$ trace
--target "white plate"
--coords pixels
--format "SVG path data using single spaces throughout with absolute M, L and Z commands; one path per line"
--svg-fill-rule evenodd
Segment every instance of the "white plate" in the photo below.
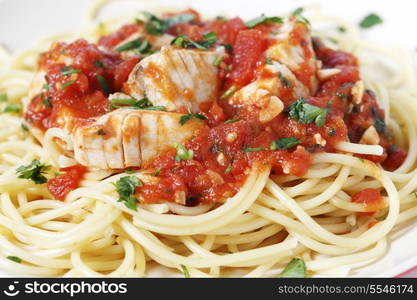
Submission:
M 368 39 L 385 44 L 401 44 L 413 50 L 417 49 L 417 37 L 413 31 L 417 26 L 417 19 L 415 15 L 417 8 L 417 1 L 413 0 L 390 1 L 384 0 L 349 1 L 343 0 L 316 0 L 312 1 L 304 0 L 281 1 L 273 0 L 233 0 L 224 1 L 202 0 L 162 0 L 158 3 L 177 6 L 192 7 L 208 16 L 223 15 L 238 15 L 244 18 L 254 17 L 261 13 L 274 14 L 281 14 L 302 6 L 320 4 L 324 13 L 341 17 L 353 23 L 357 23 L 364 16 L 371 12 L 376 12 L 384 19 L 384 23 L 369 30 L 365 34 Z M 95 0 L 73 0 L 69 1 L 59 0 L 0 0 L 0 43 L 13 51 L 20 51 L 29 47 L 38 39 L 46 35 L 64 31 L 77 31 L 82 28 L 83 17 L 86 13 L 88 6 Z M 360 269 L 354 276 L 375 277 L 393 277 L 405 272 L 417 265 L 417 224 L 411 224 L 407 230 L 392 237 L 388 253 L 380 260 Z M 140 11 L 146 5 L 153 4 L 157 1 L 145 0 L 141 1 L 121 0 L 111 4 L 107 10 L 103 11 L 103 16 L 117 14 L 134 9 Z M 0 270 L 0 276 L 8 276 L 8 274 Z M 410 271 L 407 276 L 413 276 Z

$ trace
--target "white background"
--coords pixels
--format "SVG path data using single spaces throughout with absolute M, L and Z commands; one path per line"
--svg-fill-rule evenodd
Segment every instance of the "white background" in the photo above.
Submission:
M 191 0 L 160 0 L 162 4 L 190 6 L 210 16 L 224 14 L 229 16 L 238 15 L 248 19 L 261 13 L 280 15 L 301 6 L 310 5 L 314 3 L 320 3 L 324 13 L 335 15 L 343 18 L 353 23 L 357 23 L 366 15 L 371 12 L 379 14 L 384 20 L 384 24 L 366 31 L 366 38 L 377 41 L 383 44 L 401 44 L 416 52 L 417 44 L 417 0 L 309 0 Z M 87 6 L 94 0 L 0 0 L 0 43 L 13 51 L 19 51 L 30 47 L 38 38 L 46 35 L 64 31 L 77 31 L 82 28 Z M 413 230 L 409 231 L 391 245 L 389 253 L 381 260 L 364 269 L 359 275 L 364 276 L 393 276 L 417 264 L 417 225 Z M 134 7 L 131 0 L 121 0 L 112 6 L 112 13 L 119 13 L 125 9 L 132 9 L 141 10 L 141 1 L 136 1 Z M 2 274 L 0 269 L 0 275 L 7 276 L 7 274 Z M 142 2 L 156 2 L 148 0 Z

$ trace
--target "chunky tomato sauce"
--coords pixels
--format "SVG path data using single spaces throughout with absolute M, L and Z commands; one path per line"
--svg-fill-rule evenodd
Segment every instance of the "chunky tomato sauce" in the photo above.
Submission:
M 379 209 L 383 207 L 383 199 L 380 194 L 380 191 L 376 189 L 371 188 L 367 188 L 357 193 L 352 196 L 351 201 L 354 203 L 358 203 L 363 205 L 365 212 L 363 212 L 357 213 L 360 215 L 367 216 L 371 216 L 375 214 Z
M 269 23 L 247 28 L 239 17 L 227 20 L 221 18 L 203 22 L 197 12 L 189 10 L 180 14 L 191 14 L 195 16 L 193 22 L 176 24 L 166 29 L 166 33 L 176 36 L 184 34 L 194 40 L 202 40 L 207 33 L 214 32 L 218 35 L 216 45 L 226 45 L 227 53 L 219 65 L 218 76 L 222 83 L 218 97 L 200 113 L 207 118 L 208 127 L 183 144 L 185 148 L 193 151 L 192 159 L 176 159 L 177 151 L 173 148 L 146 165 L 143 169 L 153 170 L 158 183 L 141 185 L 136 190 L 143 202 L 176 201 L 179 194 L 186 193 L 186 205 L 195 205 L 201 202 L 217 202 L 234 195 L 242 185 L 248 173 L 248 169 L 256 162 L 261 166 L 271 166 L 274 173 L 302 176 L 309 170 L 312 153 L 323 151 L 334 152 L 338 142 L 348 140 L 358 143 L 368 126 L 375 126 L 380 138 L 380 144 L 384 149 L 384 156 L 362 156 L 382 165 L 390 171 L 400 166 L 406 155 L 405 151 L 394 145 L 389 131 L 384 122 L 384 113 L 377 103 L 375 94 L 368 90 L 364 94 L 360 108 L 351 105 L 352 87 L 360 78 L 357 59 L 350 54 L 326 48 L 318 38 L 313 40 L 314 53 L 305 39 L 307 28 L 304 24 L 297 24 L 290 37 L 290 44 L 300 45 L 304 56 L 308 59 L 315 55 L 322 63 L 324 69 L 338 68 L 341 72 L 318 83 L 317 91 L 304 99 L 305 103 L 326 110 L 325 118 L 320 126 L 313 122 L 303 123 L 293 119 L 289 114 L 290 107 L 297 101 L 292 94 L 292 85 L 286 84 L 279 92 L 279 97 L 284 104 L 284 111 L 271 120 L 263 123 L 259 121 L 256 109 L 243 109 L 230 103 L 230 96 L 222 96 L 232 89 L 231 93 L 258 79 L 277 77 L 272 73 L 265 70 L 266 58 L 265 51 L 271 44 L 270 34 L 280 28 L 281 24 Z M 128 24 L 113 34 L 102 37 L 96 46 L 81 39 L 71 44 L 57 43 L 40 57 L 39 66 L 45 73 L 46 86 L 30 103 L 25 118 L 35 126 L 43 130 L 53 127 L 65 127 L 59 121 L 63 115 L 78 122 L 107 113 L 109 108 L 108 93 L 119 92 L 139 58 L 135 56 L 128 58 L 111 49 L 133 34 L 144 30 L 143 24 Z M 85 170 L 78 166 L 61 170 L 66 173 L 52 179 L 48 185 L 50 191 L 58 199 L 63 199 L 70 190 L 76 187 Z M 377 210 L 382 199 L 377 190 L 367 189 L 353 196 L 352 201 L 364 204 L 371 213 Z M 316 69 L 306 61 L 294 73 L 297 80 L 310 90 L 315 90 L 311 78 Z M 283 138 L 296 139 L 296 144 L 281 148 L 272 147 L 273 142 Z M 176 16 L 169 13 L 166 18 Z
M 78 187 L 80 182 L 84 175 L 87 171 L 87 167 L 80 165 L 75 165 L 69 167 L 61 168 L 59 172 L 64 172 L 63 173 L 48 181 L 48 189 L 55 198 L 59 200 L 64 200 L 67 194 Z

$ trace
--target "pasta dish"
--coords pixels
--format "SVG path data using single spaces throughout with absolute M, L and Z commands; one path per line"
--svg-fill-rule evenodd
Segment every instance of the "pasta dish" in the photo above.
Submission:
M 297 277 L 329 275 L 348 276 L 358 267 L 383 257 L 389 246 L 389 235 L 416 220 L 417 212 L 417 91 L 413 64 L 405 54 L 376 46 L 361 39 L 359 31 L 383 21 L 372 13 L 357 27 L 338 19 L 299 9 L 280 16 L 263 14 L 248 21 L 236 16 L 205 18 L 193 9 L 171 12 L 140 12 L 132 19 L 97 21 L 95 15 L 105 1 L 99 1 L 90 14 L 89 25 L 84 32 L 50 37 L 28 51 L 11 55 L 2 49 L 0 53 L 0 243 L 0 268 L 16 275 L 82 277 L 112 276 L 261 277 L 270 276 Z

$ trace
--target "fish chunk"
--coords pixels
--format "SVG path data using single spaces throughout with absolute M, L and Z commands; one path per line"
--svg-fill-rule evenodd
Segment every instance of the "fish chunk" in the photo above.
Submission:
M 287 89 L 290 89 L 291 97 L 295 99 L 308 96 L 309 92 L 308 88 L 302 84 L 286 66 L 278 62 L 274 62 L 270 65 L 266 65 L 265 69 L 272 75 L 266 78 L 258 79 L 240 89 L 230 98 L 229 103 L 232 106 L 257 112 L 259 120 L 262 123 L 269 122 L 279 114 L 281 113 L 284 108 L 284 104 L 280 97 L 281 91 L 285 90 L 285 94 L 288 94 Z M 285 77 L 285 81 L 281 79 Z
M 216 98 L 219 84 L 217 73 L 217 67 L 213 66 L 213 62 L 217 56 L 216 51 L 203 51 L 195 49 L 180 49 L 171 46 L 163 47 L 160 52 L 149 56 L 140 61 L 132 71 L 123 91 L 135 98 L 139 99 L 146 95 L 151 102 L 155 105 L 165 106 L 168 111 L 175 111 L 184 107 L 195 113 L 199 112 L 201 104 L 212 101 Z
M 314 94 L 318 87 L 318 82 L 316 74 L 318 67 L 318 61 L 315 56 L 315 53 L 312 46 L 312 41 L 308 27 L 306 24 L 299 22 L 292 17 L 274 33 L 271 36 L 272 45 L 266 50 L 266 56 L 288 67 L 288 69 L 292 71 L 301 82 L 309 88 L 310 94 Z M 308 77 L 304 75 L 308 73 Z
M 72 137 L 74 144 L 74 157 L 81 164 L 90 167 L 105 169 L 121 169 L 129 167 L 140 167 L 172 147 L 174 143 L 182 143 L 189 139 L 207 126 L 203 121 L 195 119 L 189 120 L 183 125 L 180 124 L 180 118 L 184 114 L 168 112 L 127 109 L 120 108 L 112 112 L 97 118 L 91 124 L 84 126 L 76 127 L 72 133 Z

